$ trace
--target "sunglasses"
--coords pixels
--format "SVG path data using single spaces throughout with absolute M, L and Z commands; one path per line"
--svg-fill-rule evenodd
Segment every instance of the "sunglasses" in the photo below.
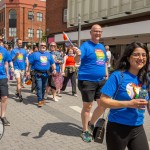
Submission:
M 39 45 L 45 47 L 47 46 L 45 45 Z

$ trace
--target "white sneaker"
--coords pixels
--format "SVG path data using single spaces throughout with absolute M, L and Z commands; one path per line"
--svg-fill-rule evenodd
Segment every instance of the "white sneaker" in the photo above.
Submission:
M 59 92 L 57 95 L 58 97 L 62 97 L 62 96 Z
M 77 97 L 77 94 L 73 94 L 71 95 Z
M 45 92 L 44 99 L 48 99 L 48 94 L 46 93 Z
M 58 102 L 59 100 L 55 97 L 54 96 L 53 101 Z

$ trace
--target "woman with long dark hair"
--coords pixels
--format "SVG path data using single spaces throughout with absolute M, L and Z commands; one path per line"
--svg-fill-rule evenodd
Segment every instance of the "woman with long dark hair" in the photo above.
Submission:
M 125 50 L 123 55 L 118 64 L 117 70 L 113 72 L 108 80 L 101 90 L 102 96 L 101 94 L 100 103 L 101 105 L 107 108 L 110 108 L 110 114 L 109 112 L 107 127 L 106 132 L 106 136 L 107 150 L 125 150 L 126 146 L 130 150 L 149 150 L 148 142 L 145 133 L 143 126 L 144 120 L 144 114 L 145 108 L 147 104 L 147 100 L 149 100 L 149 97 L 143 98 L 138 97 L 141 89 L 146 87 L 148 83 L 147 78 L 149 59 L 148 49 L 146 45 L 142 43 L 138 42 L 133 42 L 127 46 Z

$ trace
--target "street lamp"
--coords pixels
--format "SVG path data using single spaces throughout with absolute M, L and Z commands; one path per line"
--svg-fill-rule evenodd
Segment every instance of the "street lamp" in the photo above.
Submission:
M 32 42 L 31 43 L 32 45 L 31 46 L 33 51 L 33 46 L 34 34 L 33 30 L 34 20 L 34 8 L 38 7 L 37 6 L 37 4 L 33 4 L 32 8 L 33 6 L 32 11 Z
M 41 37 L 41 27 L 39 27 L 39 45 L 40 47 Z
M 3 37 L 5 42 L 7 42 L 6 39 L 6 28 L 4 26 L 3 31 Z
M 80 37 L 81 29 L 81 17 L 79 13 L 78 16 L 78 47 L 80 47 L 80 43 L 81 41 Z

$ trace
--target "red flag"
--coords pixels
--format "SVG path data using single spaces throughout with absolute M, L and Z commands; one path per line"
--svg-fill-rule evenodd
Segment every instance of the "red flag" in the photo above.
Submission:
M 69 43 L 70 46 L 74 46 L 71 40 L 65 32 L 63 32 L 63 37 L 64 41 L 70 42 Z M 67 45 L 68 45 L 68 44 L 67 43 Z
M 69 39 L 66 33 L 64 31 L 63 33 L 63 38 L 66 42 L 67 39 L 68 41 Z

